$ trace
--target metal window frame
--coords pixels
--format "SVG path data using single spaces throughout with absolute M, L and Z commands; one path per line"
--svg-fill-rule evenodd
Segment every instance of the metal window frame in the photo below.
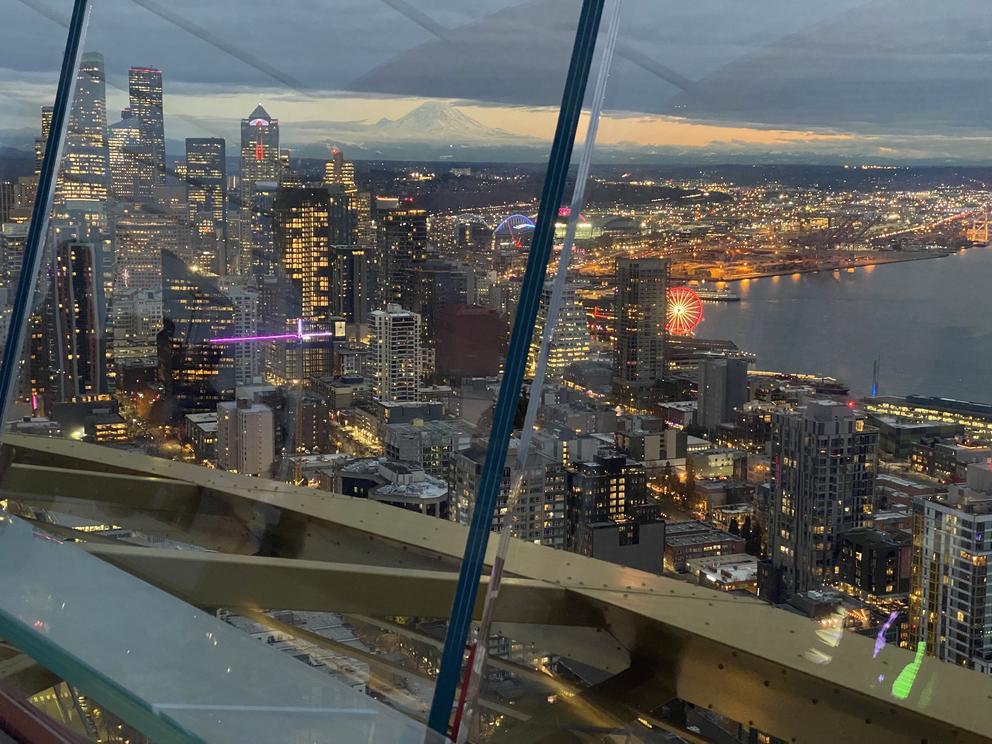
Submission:
M 447 734 L 455 693 L 461 673 L 464 650 L 480 580 L 482 569 L 514 420 L 553 240 L 554 225 L 562 199 L 605 0 L 583 0 L 542 195 L 508 350 L 471 522 L 450 617 L 440 669 L 429 716 L 429 727 L 441 735 Z

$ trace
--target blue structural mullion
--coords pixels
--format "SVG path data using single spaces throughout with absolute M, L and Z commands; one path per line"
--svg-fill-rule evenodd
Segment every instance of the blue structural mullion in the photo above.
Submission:
M 583 0 L 538 214 L 515 318 L 483 467 L 452 609 L 428 723 L 433 731 L 446 736 L 453 703 L 461 672 L 463 654 L 475 603 L 495 507 L 500 488 L 510 439 L 549 258 L 551 253 L 554 225 L 563 196 L 570 160 L 605 0 Z
M 66 120 L 71 107 L 89 12 L 89 0 L 74 0 L 53 111 L 50 131 L 39 176 L 39 180 L 23 254 L 22 265 L 3 354 L 0 358 L 0 432 L 6 420 L 7 410 L 13 393 L 20 365 L 20 358 L 44 249 L 51 205 L 64 141 Z

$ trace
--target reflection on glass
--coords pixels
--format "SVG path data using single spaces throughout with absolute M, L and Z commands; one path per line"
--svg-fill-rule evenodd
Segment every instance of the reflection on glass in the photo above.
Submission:
M 774 741 L 793 737 L 780 699 L 750 699 L 743 711 L 720 685 L 751 668 L 704 666 L 712 690 L 638 699 L 612 679 L 632 657 L 687 670 L 712 661 L 653 640 L 645 655 L 632 628 L 670 631 L 767 660 L 888 705 L 922 706 L 941 719 L 941 670 L 974 670 L 956 689 L 981 690 L 992 667 L 992 617 L 984 601 L 992 515 L 992 356 L 988 350 L 989 204 L 986 10 L 980 3 L 769 3 L 763 7 L 624 0 L 611 73 L 607 80 L 584 198 L 556 206 L 555 249 L 540 296 L 535 338 L 549 337 L 546 360 L 532 343 L 521 399 L 492 528 L 515 537 L 494 574 L 509 586 L 474 635 L 476 679 L 465 691 L 468 737 L 493 741 L 556 726 L 653 742 L 672 736 Z M 35 451 L 20 437 L 0 504 L 61 540 L 199 553 L 224 547 L 237 559 L 311 560 L 391 567 L 399 579 L 384 595 L 424 599 L 407 570 L 455 571 L 476 501 L 512 319 L 518 306 L 579 6 L 563 0 L 440 2 L 230 4 L 113 0 L 95 6 L 68 121 L 48 234 L 6 430 L 54 445 Z M 218 620 L 420 721 L 428 711 L 450 604 L 445 594 L 430 616 L 283 607 L 222 607 Z M 6 117 L 0 147 L 0 337 L 6 335 L 46 142 L 52 138 L 52 92 L 67 19 L 38 0 L 20 0 L 0 34 L 9 62 L 0 71 Z M 95 739 L 140 735 L 72 684 L 54 680 L 29 696 L 37 706 Z M 120 475 L 190 464 L 202 469 L 154 471 L 185 486 L 116 481 L 71 500 L 62 473 L 17 470 L 21 467 L 81 468 Z M 630 623 L 581 616 L 597 629 L 564 626 L 548 595 L 520 607 L 519 577 L 567 590 L 575 614 L 605 602 Z

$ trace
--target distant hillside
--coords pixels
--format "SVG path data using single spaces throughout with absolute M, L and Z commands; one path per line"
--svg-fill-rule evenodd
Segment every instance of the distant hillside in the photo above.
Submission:
M 21 176 L 31 175 L 34 171 L 34 153 L 8 147 L 0 146 L 0 179 L 13 180 Z

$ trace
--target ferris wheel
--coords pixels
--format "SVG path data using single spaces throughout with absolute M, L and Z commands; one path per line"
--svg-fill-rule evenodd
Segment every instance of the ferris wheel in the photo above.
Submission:
M 701 299 L 693 290 L 686 286 L 676 286 L 668 289 L 666 295 L 667 305 L 665 330 L 673 335 L 686 336 L 691 334 L 703 319 L 703 308 Z

